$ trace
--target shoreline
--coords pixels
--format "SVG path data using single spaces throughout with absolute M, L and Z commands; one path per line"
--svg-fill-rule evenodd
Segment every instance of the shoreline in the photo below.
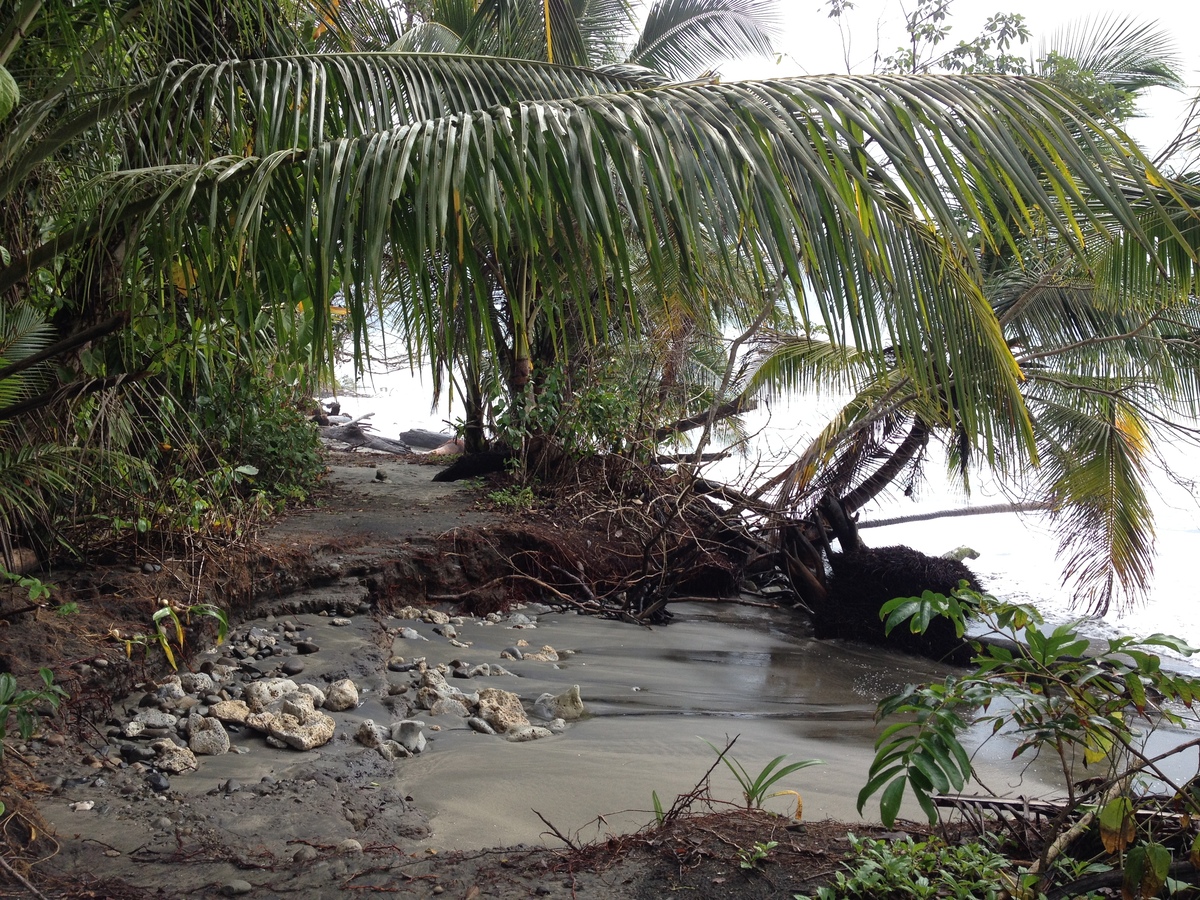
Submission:
M 351 736 L 364 717 L 389 717 L 387 684 L 401 685 L 384 664 L 404 650 L 388 615 L 438 578 L 470 584 L 480 545 L 457 543 L 461 529 L 504 523 L 503 518 L 478 510 L 471 491 L 428 482 L 432 468 L 379 461 L 372 466 L 335 467 L 329 481 L 338 505 L 293 513 L 269 528 L 258 568 L 258 599 L 247 609 L 307 628 L 327 651 L 354 638 L 338 655 L 304 655 L 308 678 L 351 677 L 364 686 L 364 706 L 338 716 L 338 735 L 328 749 L 263 757 L 246 769 L 238 767 L 259 752 L 204 758 L 199 771 L 172 778 L 169 791 L 147 790 L 143 774 L 120 759 L 119 740 L 102 743 L 104 728 L 58 747 L 32 742 L 25 755 L 36 764 L 27 783 L 59 836 L 51 866 L 58 877 L 87 879 L 105 873 L 130 883 L 174 883 L 175 896 L 251 882 L 254 896 L 276 896 L 247 874 L 257 869 L 286 872 L 291 891 L 318 898 L 332 880 L 352 878 L 373 868 L 407 873 L 414 855 L 477 860 L 503 854 L 514 844 L 534 845 L 547 830 L 537 812 L 569 838 L 599 815 L 602 826 L 591 837 L 618 844 L 654 820 L 653 794 L 667 804 L 676 793 L 688 793 L 716 758 L 697 733 L 719 746 L 723 735 L 742 733 L 733 755 L 753 771 L 778 754 L 830 759 L 831 765 L 800 772 L 779 787 L 798 791 L 805 798 L 805 820 L 850 819 L 820 831 L 831 841 L 845 841 L 836 831 L 874 829 L 852 812 L 869 763 L 874 702 L 907 680 L 935 677 L 934 664 L 869 647 L 811 641 L 792 614 L 717 604 L 684 605 L 670 626 L 647 628 L 567 613 L 545 614 L 541 627 L 515 629 L 464 622 L 458 647 L 422 623 L 420 649 L 431 667 L 454 661 L 503 663 L 515 678 L 487 679 L 527 700 L 580 683 L 591 715 L 558 736 L 524 745 L 478 735 L 443 716 L 429 719 L 432 750 L 393 765 L 354 743 Z M 555 662 L 501 660 L 501 645 L 523 638 L 577 652 Z M 728 772 L 718 766 L 709 784 L 716 808 L 729 812 L 740 793 Z M 326 628 L 347 597 L 372 609 L 355 628 Z M 789 827 L 785 815 L 758 823 L 769 830 Z M 346 840 L 358 842 L 362 854 L 338 850 Z M 816 688 L 795 681 L 804 672 Z M 785 813 L 791 800 L 772 801 Z M 255 624 L 243 615 L 240 632 Z

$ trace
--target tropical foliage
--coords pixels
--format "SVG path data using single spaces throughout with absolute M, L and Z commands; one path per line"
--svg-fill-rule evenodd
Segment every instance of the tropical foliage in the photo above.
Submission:
M 350 3 L 301 8 L 184 0 L 125 9 L 119 3 L 24 0 L 1 25 L 0 54 L 22 92 L 0 144 L 0 297 L 37 308 L 55 328 L 59 390 L 77 398 L 140 380 L 188 409 L 215 384 L 237 383 L 244 365 L 305 392 L 330 361 L 343 327 L 360 363 L 371 354 L 371 322 L 393 316 L 413 356 L 462 373 L 469 394 L 494 356 L 513 402 L 536 406 L 539 370 L 580 348 L 645 332 L 653 304 L 673 323 L 757 319 L 855 347 L 878 378 L 900 367 L 913 390 L 987 458 L 1028 459 L 1037 440 L 1020 388 L 1021 374 L 983 287 L 988 257 L 1021 258 L 1032 235 L 1053 233 L 1063 258 L 1084 263 L 1096 248 L 1125 238 L 1126 256 L 1148 266 L 1168 252 L 1187 253 L 1166 213 L 1184 203 L 1134 146 L 1048 81 L 993 76 L 835 76 L 730 84 L 709 79 L 680 83 L 642 69 L 558 65 L 573 39 L 550 18 L 524 60 L 463 54 L 525 33 L 503 17 L 520 8 L 565 12 L 557 4 L 482 4 L 463 19 L 468 4 L 434 3 L 424 16 L 406 8 L 355 14 L 402 33 L 437 22 L 460 37 L 456 53 L 317 51 L 314 41 L 345 41 Z M 639 39 L 624 43 L 624 4 L 587 4 L 574 24 L 588 63 L 622 59 L 662 66 L 678 77 L 683 56 L 758 47 L 767 30 L 728 28 L 730 14 L 752 22 L 762 3 L 660 3 Z M 144 403 L 121 407 L 136 431 L 148 420 Z M 696 29 L 672 32 L 666 21 L 689 11 Z
M 949 597 L 927 592 L 923 597 L 897 598 L 881 610 L 889 630 L 902 627 L 921 633 L 935 616 L 948 616 L 961 632 L 968 616 L 990 623 L 992 632 L 982 636 L 972 672 L 937 683 L 909 687 L 879 703 L 877 718 L 895 718 L 876 739 L 876 754 L 858 800 L 859 811 L 877 793 L 884 824 L 894 823 L 907 790 L 932 822 L 937 820 L 934 795 L 962 789 L 975 777 L 974 763 L 959 739 L 969 725 L 991 735 L 1002 733 L 1014 746 L 1013 757 L 1051 753 L 1064 777 L 1065 807 L 1041 836 L 1041 854 L 1022 887 L 1046 889 L 1052 865 L 1093 822 L 1098 823 L 1106 854 L 1117 854 L 1125 870 L 1125 896 L 1155 896 L 1166 878 L 1172 855 L 1157 824 L 1200 815 L 1197 779 L 1175 782 L 1166 760 L 1195 746 L 1195 739 L 1160 754 L 1150 751 L 1149 734 L 1159 728 L 1195 723 L 1200 679 L 1164 664 L 1163 653 L 1192 656 L 1198 651 L 1172 635 L 1109 638 L 1096 648 L 1071 622 L 1048 628 L 1034 608 L 1000 602 L 962 587 Z M 1185 828 L 1179 855 L 1200 853 L 1200 842 Z M 1170 808 L 1171 816 L 1135 815 L 1135 809 L 1162 811 Z M 1137 787 L 1138 778 L 1157 781 L 1151 789 Z
M 1200 413 L 1200 309 L 1193 293 L 1190 263 L 1168 256 L 1156 260 L 1108 241 L 1085 222 L 1085 255 L 1064 249 L 1061 230 L 1047 222 L 1022 234 L 1015 246 L 977 252 L 981 289 L 1018 375 L 1023 416 L 972 419 L 960 397 L 965 370 L 949 365 L 932 379 L 913 375 L 902 354 L 855 349 L 809 334 L 768 339 L 769 351 L 750 388 L 842 390 L 853 398 L 787 469 L 766 486 L 781 507 L 804 512 L 831 495 L 852 513 L 893 483 L 912 491 L 931 437 L 944 440 L 951 469 L 969 488 L 971 473 L 985 467 L 1019 499 L 1051 508 L 1076 600 L 1099 613 L 1115 600 L 1135 600 L 1149 583 L 1153 562 L 1153 522 L 1147 495 L 1154 443 L 1184 437 Z M 1109 115 L 1129 115 L 1140 90 L 1179 83 L 1176 64 L 1162 32 L 1124 20 L 1105 19 L 1088 28 L 1062 34 L 1038 65 L 1038 74 L 1071 90 L 1089 92 L 1085 100 Z M 1003 452 L 977 454 L 981 429 Z M 1000 67 L 994 58 L 976 55 L 972 68 Z M 1019 439 L 1026 424 L 1032 427 L 1032 444 Z M 1177 195 L 1192 197 L 1192 188 L 1180 182 Z M 1191 215 L 1184 204 L 1179 219 L 1184 228 Z

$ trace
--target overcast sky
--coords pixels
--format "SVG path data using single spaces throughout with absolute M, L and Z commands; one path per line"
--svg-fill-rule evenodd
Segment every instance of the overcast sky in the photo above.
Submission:
M 1184 66 L 1184 76 L 1192 90 L 1183 94 L 1161 89 L 1153 91 L 1142 105 L 1146 116 L 1129 124 L 1129 130 L 1153 156 L 1177 131 L 1200 81 L 1200 50 L 1195 45 L 1195 38 L 1200 32 L 1200 4 L 1179 0 L 1161 5 L 1126 0 L 956 0 L 951 9 L 952 42 L 975 38 L 990 15 L 999 12 L 1023 14 L 1032 33 L 1032 39 L 1020 53 L 1037 56 L 1041 41 L 1067 25 L 1110 13 L 1153 22 L 1156 17 L 1144 15 L 1149 10 L 1157 13 L 1157 21 L 1176 36 L 1177 49 Z M 847 72 L 847 60 L 853 72 L 871 72 L 877 49 L 882 57 L 892 54 L 904 42 L 904 4 L 897 0 L 855 0 L 853 9 L 843 17 L 841 31 L 822 0 L 779 0 L 785 16 L 785 31 L 778 44 L 785 57 L 782 61 L 756 60 L 722 67 L 726 79 L 780 77 L 790 75 Z

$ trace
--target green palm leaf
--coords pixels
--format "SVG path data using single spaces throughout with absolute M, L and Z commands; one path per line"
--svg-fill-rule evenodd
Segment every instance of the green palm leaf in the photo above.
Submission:
M 629 55 L 629 61 L 683 79 L 695 77 L 723 60 L 757 54 L 768 55 L 773 51 L 772 41 L 778 29 L 777 6 L 772 0 L 658 0 L 651 7 L 639 38 Z

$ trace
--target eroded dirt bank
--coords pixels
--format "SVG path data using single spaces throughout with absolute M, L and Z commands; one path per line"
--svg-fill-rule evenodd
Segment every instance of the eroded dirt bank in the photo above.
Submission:
M 506 554 L 521 552 L 527 537 L 477 506 L 473 493 L 459 487 L 430 483 L 431 467 L 384 463 L 382 468 L 334 466 L 324 507 L 290 516 L 270 530 L 243 578 L 223 601 L 244 619 L 229 644 L 193 658 L 191 668 L 219 676 L 214 685 L 181 698 L 166 668 L 132 667 L 123 677 L 131 690 L 93 726 L 84 724 L 83 700 L 21 752 L 20 784 L 53 829 L 30 842 L 17 833 L 27 823 L 10 817 L 5 827 L 44 896 L 163 896 L 344 897 L 363 891 L 422 897 L 656 897 L 685 886 L 713 897 L 782 896 L 835 867 L 847 826 L 797 824 L 773 815 L 678 821 L 673 831 L 618 838 L 652 820 L 651 790 L 668 803 L 702 779 L 714 756 L 697 734 L 720 744 L 725 734 L 743 733 L 736 752 L 752 770 L 776 754 L 825 757 L 831 764 L 793 785 L 805 794 L 807 820 L 831 815 L 848 818 L 869 757 L 873 702 L 901 682 L 934 674 L 926 663 L 810 642 L 790 617 L 756 609 L 730 614 L 717 607 L 689 606 L 668 629 L 648 629 L 531 607 L 528 626 L 508 617 L 414 620 L 388 617 L 433 596 L 454 596 L 492 580 Z M 359 691 L 353 707 L 325 712 L 337 728 L 333 739 L 307 752 L 273 745 L 256 729 L 229 724 L 231 752 L 198 756 L 196 768 L 167 774 L 151 739 L 181 739 L 146 713 L 207 713 L 222 695 L 244 697 L 249 685 L 277 677 L 324 690 L 346 679 Z M 464 699 L 486 687 L 517 693 L 539 727 L 536 697 L 581 684 L 588 713 L 551 736 L 525 744 L 479 733 L 452 709 L 432 709 L 417 697 L 439 671 Z M 356 738 L 367 719 L 384 724 L 417 719 L 429 747 L 411 759 L 392 760 Z M 98 682 L 119 666 L 124 651 L 113 642 L 73 663 L 75 694 L 100 703 Z M 534 808 L 574 840 L 600 839 L 600 846 L 583 854 L 510 847 L 538 844 L 546 830 Z M 762 869 L 742 870 L 737 851 L 762 840 L 780 844 Z M 737 799 L 737 788 L 722 769 L 713 773 L 712 793 L 720 802 Z M 154 583 L 173 574 L 167 559 L 160 571 L 125 572 L 124 578 Z M 156 733 L 127 736 L 136 719 Z

